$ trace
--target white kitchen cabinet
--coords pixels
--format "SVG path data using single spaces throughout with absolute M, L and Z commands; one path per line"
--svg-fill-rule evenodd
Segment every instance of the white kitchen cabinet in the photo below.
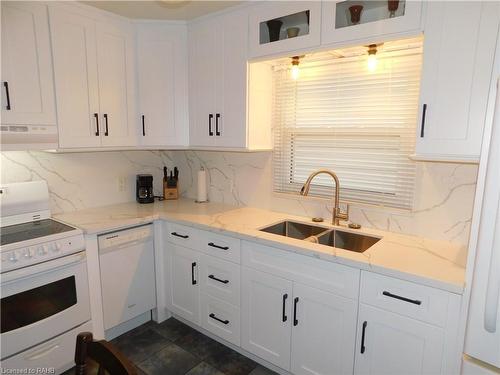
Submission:
M 196 324 L 200 324 L 200 303 L 198 271 L 199 270 L 200 254 L 187 248 L 169 243 L 168 258 L 168 267 L 166 271 L 169 276 L 170 282 L 169 295 L 167 301 L 167 306 L 169 310 L 187 320 Z
M 288 52 L 296 54 L 296 50 L 309 49 L 320 46 L 321 18 L 321 7 L 322 5 L 320 1 L 280 1 L 276 2 L 263 3 L 252 8 L 249 15 L 249 53 L 251 58 Z M 287 33 L 287 29 L 296 27 L 299 29 L 297 37 L 288 37 Z M 273 38 L 273 32 L 274 26 L 268 26 L 268 22 L 278 23 L 276 30 L 277 35 Z
M 387 1 L 368 1 L 336 0 L 334 1 L 323 1 L 322 6 L 321 37 L 321 45 L 333 44 L 337 43 L 344 44 L 364 41 L 368 43 L 382 42 L 385 38 L 390 38 L 395 36 L 416 34 L 422 32 L 422 10 L 423 2 L 417 1 L 399 1 L 397 8 L 394 12 L 394 17 L 390 17 L 390 13 Z M 356 24 L 352 24 L 349 8 L 360 4 L 363 8 L 361 12 L 360 22 Z
M 52 41 L 59 133 L 59 147 L 64 148 L 71 148 L 109 146 L 132 146 L 136 143 L 134 75 L 134 39 L 133 30 L 128 22 L 115 19 L 97 21 L 85 14 L 80 14 L 78 9 L 70 9 L 60 6 L 51 6 L 49 10 Z
M 355 340 L 357 308 L 357 301 L 342 297 L 297 283 L 293 284 L 293 302 L 297 301 L 293 321 L 291 348 L 291 373 L 300 375 L 352 374 L 354 363 Z
M 424 55 L 417 132 L 416 153 L 415 158 L 422 160 L 478 161 L 483 130 L 498 27 L 498 4 L 494 2 L 438 2 L 428 2 L 424 35 Z
M 360 303 L 355 364 L 354 374 L 414 375 L 421 374 L 441 374 L 444 339 L 444 333 L 442 329 L 433 326 L 414 319 L 366 305 Z
M 1 123 L 9 125 L 50 125 L 53 129 L 53 133 L 56 133 L 55 95 L 54 91 L 47 6 L 43 4 L 34 2 L 1 2 L 1 33 L 2 43 L 1 60 L 2 100 Z
M 137 55 L 139 114 L 138 122 L 140 131 L 139 139 L 141 144 L 148 146 L 187 145 L 188 141 L 187 74 L 187 30 L 185 25 L 167 25 L 163 23 L 137 23 Z
M 290 353 L 293 295 L 293 282 L 276 276 L 248 268 L 242 267 L 241 342 L 242 348 L 286 370 L 290 370 Z
M 208 20 L 204 20 L 189 26 L 189 57 L 190 117 L 190 145 L 197 146 L 246 148 L 247 144 L 247 56 L 248 19 L 246 12 L 238 11 L 230 14 L 213 17 Z

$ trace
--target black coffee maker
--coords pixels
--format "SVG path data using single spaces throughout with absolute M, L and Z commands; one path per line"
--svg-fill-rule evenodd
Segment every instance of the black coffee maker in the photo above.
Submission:
M 138 203 L 154 203 L 153 184 L 153 176 L 149 174 L 140 174 L 136 176 L 136 199 Z

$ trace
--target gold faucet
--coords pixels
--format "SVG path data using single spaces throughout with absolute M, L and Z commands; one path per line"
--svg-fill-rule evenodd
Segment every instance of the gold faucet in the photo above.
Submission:
M 340 213 L 339 203 L 339 199 L 340 185 L 339 180 L 336 174 L 332 171 L 324 169 L 322 169 L 314 172 L 308 177 L 300 192 L 300 195 L 307 196 L 309 192 L 311 183 L 314 178 L 318 175 L 323 173 L 330 175 L 334 179 L 335 183 L 334 208 L 333 207 L 332 224 L 339 226 L 339 219 L 348 220 L 348 213 Z

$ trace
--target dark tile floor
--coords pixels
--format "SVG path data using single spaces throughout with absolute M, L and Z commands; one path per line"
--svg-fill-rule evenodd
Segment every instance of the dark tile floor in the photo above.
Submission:
M 269 375 L 276 374 L 253 361 L 173 318 L 171 318 L 160 324 L 151 321 L 110 341 L 136 365 L 139 375 L 145 374 L 150 375 Z M 73 374 L 70 369 L 65 375 Z

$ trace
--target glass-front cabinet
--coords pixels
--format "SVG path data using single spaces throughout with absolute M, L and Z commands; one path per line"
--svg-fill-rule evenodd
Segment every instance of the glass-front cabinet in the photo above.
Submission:
M 324 1 L 322 7 L 322 15 L 321 44 L 328 44 L 370 38 L 374 40 L 378 37 L 419 31 L 422 27 L 421 22 L 422 6 L 422 2 L 418 1 L 396 0 L 368 0 L 364 1 L 348 0 L 343 1 Z
M 250 56 L 255 57 L 269 55 L 289 51 L 319 46 L 320 42 L 321 2 L 317 1 L 294 1 L 292 2 L 274 2 L 258 6 L 253 9 L 250 15 Z

